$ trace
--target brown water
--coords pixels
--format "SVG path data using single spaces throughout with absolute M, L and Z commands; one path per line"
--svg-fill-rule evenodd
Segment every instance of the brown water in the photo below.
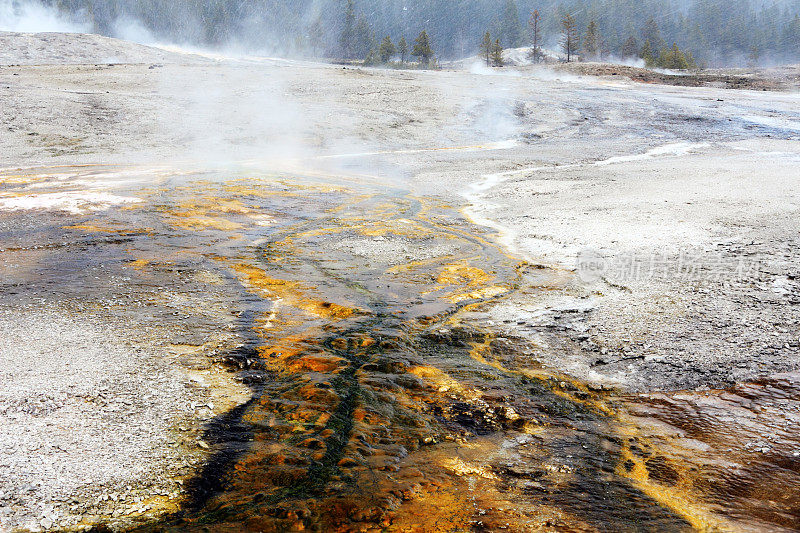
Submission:
M 140 323 L 150 321 L 180 329 L 188 344 L 199 345 L 222 328 L 230 328 L 238 342 L 210 355 L 252 390 L 252 400 L 208 423 L 203 432 L 211 453 L 204 467 L 189 481 L 181 506 L 137 518 L 142 530 L 283 531 L 523 531 L 538 530 L 581 531 L 790 530 L 800 528 L 800 441 L 795 430 L 800 402 L 800 377 L 782 376 L 724 391 L 630 395 L 598 390 L 530 362 L 521 341 L 461 323 L 461 311 L 490 305 L 519 289 L 528 266 L 507 255 L 453 207 L 365 177 L 305 174 L 89 168 L 23 170 L 0 177 L 1 193 L 26 196 L 37 183 L 36 194 L 86 190 L 86 183 L 114 182 L 113 193 L 142 199 L 98 211 L 80 203 L 81 213 L 1 212 L 3 305 L 32 305 L 40 301 L 69 301 L 85 308 L 102 307 Z

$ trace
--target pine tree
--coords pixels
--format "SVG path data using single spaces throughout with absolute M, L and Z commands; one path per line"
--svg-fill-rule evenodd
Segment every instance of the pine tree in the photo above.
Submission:
M 620 54 L 623 59 L 627 59 L 632 58 L 639 57 L 639 48 L 638 43 L 635 37 L 632 34 L 625 42 L 622 47 Z
M 492 65 L 496 67 L 501 67 L 504 65 L 503 54 L 503 48 L 498 38 L 491 47 L 491 55 Z
M 491 36 L 488 30 L 484 35 L 481 43 L 480 44 L 480 53 L 485 60 L 488 67 L 491 62 L 491 55 L 493 47 Z
M 539 45 L 540 39 L 540 13 L 538 9 L 536 9 L 531 14 L 529 21 L 529 26 L 531 31 L 532 47 L 530 57 L 534 62 L 540 62 L 543 57 L 543 54 Z
M 427 66 L 429 65 L 434 55 L 429 36 L 425 30 L 423 30 L 416 39 L 411 54 L 413 56 L 418 57 L 421 64 Z
M 688 51 L 684 53 L 684 54 L 688 68 L 688 69 L 693 70 L 697 69 L 700 67 L 699 66 L 693 55 L 690 51 Z
M 597 60 L 600 54 L 600 38 L 598 32 L 597 25 L 593 19 L 589 24 L 583 41 L 583 58 L 590 60 Z
M 365 17 L 362 14 L 359 18 L 354 30 L 353 43 L 353 52 L 356 57 L 364 57 L 369 53 L 371 49 L 376 48 L 375 41 L 372 31 Z
M 577 27 L 575 19 L 570 13 L 566 13 L 563 17 L 561 22 L 562 30 L 561 46 L 567 57 L 567 62 L 570 62 L 572 58 L 579 46 L 579 39 Z
M 782 47 L 791 58 L 790 60 L 796 62 L 800 57 L 800 15 L 795 15 L 793 19 L 785 27 L 781 39 L 782 43 Z
M 312 54 L 317 57 L 322 54 L 325 46 L 325 30 L 321 18 L 318 16 L 308 29 L 308 38 Z
M 396 53 L 396 49 L 389 36 L 386 36 L 383 40 L 380 45 L 379 52 L 380 59 L 382 63 L 388 63 L 395 54 Z
M 506 0 L 504 6 L 500 26 L 500 38 L 505 45 L 510 48 L 514 48 L 519 47 L 522 43 L 522 32 L 517 5 L 514 0 Z
M 687 56 L 681 51 L 676 43 L 673 43 L 672 48 L 662 50 L 657 62 L 657 66 L 668 69 L 679 70 L 687 70 L 692 68 L 696 68 L 695 62 L 691 55 Z
M 651 47 L 657 50 L 663 48 L 665 45 L 664 41 L 661 35 L 660 29 L 655 19 L 651 17 L 647 21 L 641 31 L 643 42 L 650 42 Z
M 758 66 L 759 60 L 761 55 L 761 51 L 757 45 L 753 45 L 750 50 L 748 57 L 748 62 L 749 66 L 754 67 Z
M 373 47 L 369 49 L 364 60 L 364 64 L 367 66 L 372 66 L 381 63 L 380 54 L 379 56 L 379 51 Z
M 602 61 L 606 61 L 611 54 L 611 50 L 608 44 L 605 40 L 601 39 L 600 43 L 599 58 Z
M 644 60 L 647 67 L 653 67 L 656 61 L 652 47 L 649 40 L 644 42 L 644 44 L 640 53 L 640 57 Z
M 344 59 L 351 59 L 355 57 L 355 28 L 356 22 L 355 9 L 353 0 L 347 0 L 342 29 L 339 40 L 340 51 Z
M 402 63 L 405 63 L 408 55 L 409 51 L 408 45 L 405 37 L 401 37 L 397 48 L 397 52 L 400 56 Z

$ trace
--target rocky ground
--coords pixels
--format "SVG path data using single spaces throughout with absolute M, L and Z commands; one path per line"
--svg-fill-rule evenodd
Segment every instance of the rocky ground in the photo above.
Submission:
M 301 265 L 318 261 L 315 249 L 351 257 L 363 269 L 387 262 L 387 271 L 447 256 L 472 264 L 438 273 L 441 284 L 464 279 L 474 295 L 489 281 L 475 273 L 476 254 L 460 258 L 465 243 L 494 242 L 520 266 L 515 291 L 504 298 L 485 298 L 462 313 L 464 324 L 498 337 L 488 355 L 471 354 L 504 389 L 492 396 L 476 376 L 458 386 L 440 376 L 442 368 L 459 377 L 458 351 L 485 337 L 443 325 L 420 339 L 417 357 L 398 356 L 398 378 L 373 378 L 376 396 L 435 403 L 438 415 L 489 437 L 474 446 L 504 465 L 512 453 L 523 465 L 542 460 L 535 431 L 501 442 L 491 432 L 524 426 L 533 403 L 516 389 L 508 369 L 557 375 L 554 396 L 579 403 L 601 390 L 624 394 L 667 392 L 665 405 L 684 405 L 744 450 L 781 449 L 782 456 L 770 459 L 793 472 L 796 447 L 783 425 L 792 421 L 794 380 L 775 377 L 798 369 L 800 361 L 800 264 L 797 253 L 800 159 L 800 99 L 790 70 L 777 82 L 759 73 L 711 73 L 686 84 L 662 74 L 599 65 L 500 70 L 388 71 L 261 58 L 215 59 L 149 49 L 99 37 L 1 34 L 0 86 L 0 273 L 2 285 L 0 427 L 0 529 L 75 527 L 104 521 L 116 528 L 157 508 L 151 519 L 180 506 L 180 482 L 216 457 L 202 438 L 210 420 L 245 402 L 257 387 L 243 388 L 211 361 L 233 350 L 232 364 L 254 383 L 263 380 L 246 352 L 236 352 L 242 325 L 254 311 L 251 295 L 233 296 L 213 262 L 238 261 L 262 244 L 257 230 L 281 219 L 281 207 L 252 204 L 269 201 L 250 189 L 206 190 L 243 174 L 318 176 L 337 188 L 379 189 L 388 208 L 373 204 L 364 212 L 377 219 L 397 208 L 392 230 L 309 243 Z M 527 495 L 551 475 L 517 466 L 483 470 L 478 451 L 450 450 L 434 454 L 460 476 L 475 475 L 488 495 L 504 483 Z M 702 406 L 754 397 L 747 384 L 760 379 L 787 393 L 763 409 L 778 414 L 764 421 L 753 407 L 754 425 L 788 445 L 762 445 L 745 429 L 733 429 L 723 410 L 704 412 Z M 652 493 L 632 469 L 638 489 L 700 530 L 697 509 L 684 509 L 662 485 Z M 579 470 L 579 439 L 554 456 L 553 476 Z M 791 529 L 795 507 L 776 518 L 759 511 L 737 523 Z M 694 438 L 714 461 L 723 448 L 664 414 L 662 419 Z M 252 291 L 276 291 L 275 284 L 240 266 L 231 277 L 245 277 Z M 303 311 L 335 316 L 289 291 L 282 298 Z M 421 452 L 408 457 L 422 478 L 434 462 Z M 649 396 L 635 396 L 635 416 L 653 415 Z M 429 420 L 412 434 L 427 446 L 435 433 Z M 452 217 L 453 208 L 484 230 L 485 237 Z M 558 425 L 563 412 L 529 416 Z M 671 516 L 652 518 L 679 530 L 685 523 Z M 392 461 L 414 449 L 392 442 Z M 280 520 L 303 520 L 303 511 L 284 510 Z M 494 412 L 492 421 L 474 429 L 481 412 Z M 728 393 L 685 392 L 738 385 Z M 422 505 L 404 489 L 403 505 Z M 420 482 L 404 470 L 398 476 L 416 487 Z M 489 274 L 500 276 L 501 264 L 493 257 Z M 610 446 L 632 454 L 616 436 Z M 791 494 L 797 476 L 782 481 Z M 437 359 L 439 374 L 422 366 Z M 311 208 L 293 204 L 292 217 Z M 371 270 L 358 282 L 368 287 Z
M 577 62 L 568 64 L 558 64 L 551 67 L 559 71 L 580 75 L 612 77 L 623 77 L 637 82 L 690 87 L 706 87 L 761 91 L 781 91 L 796 92 L 800 86 L 800 66 L 794 65 L 768 68 L 706 69 L 689 72 L 667 71 L 657 71 L 639 67 L 589 62 L 581 63 Z
M 3 363 L 0 405 L 3 421 L 0 443 L 3 458 L 0 470 L 4 485 L 0 497 L 3 529 L 41 530 L 87 528 L 103 516 L 121 520 L 148 514 L 152 507 L 175 504 L 184 490 L 179 481 L 196 468 L 204 450 L 191 439 L 201 439 L 198 424 L 212 416 L 214 396 L 207 391 L 216 373 L 201 359 L 191 373 L 175 362 L 179 354 L 164 358 L 165 348 L 141 337 L 129 338 L 130 327 L 111 325 L 109 318 L 92 317 L 63 309 L 36 309 L 25 311 L 17 306 L 5 306 L 2 312 L 0 350 Z

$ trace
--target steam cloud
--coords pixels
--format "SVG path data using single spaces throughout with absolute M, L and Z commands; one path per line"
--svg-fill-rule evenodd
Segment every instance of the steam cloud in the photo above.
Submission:
M 21 3 L 14 0 L 0 0 L 0 31 L 25 32 L 52 32 L 81 33 L 90 32 L 92 28 L 91 24 L 65 18 L 54 9 L 34 0 Z

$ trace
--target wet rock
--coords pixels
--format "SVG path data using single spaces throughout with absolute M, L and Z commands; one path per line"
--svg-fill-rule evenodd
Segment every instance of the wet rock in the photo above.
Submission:
M 286 369 L 293 372 L 311 372 L 330 373 L 335 371 L 341 367 L 350 363 L 344 358 L 330 355 L 310 355 L 286 362 Z
M 543 477 L 547 472 L 546 470 L 533 466 L 521 464 L 510 463 L 499 468 L 499 472 L 506 475 L 517 478 L 536 479 Z
M 426 383 L 420 378 L 414 375 L 410 374 L 403 374 L 393 378 L 393 381 L 403 388 L 411 390 L 421 390 L 426 388 Z

